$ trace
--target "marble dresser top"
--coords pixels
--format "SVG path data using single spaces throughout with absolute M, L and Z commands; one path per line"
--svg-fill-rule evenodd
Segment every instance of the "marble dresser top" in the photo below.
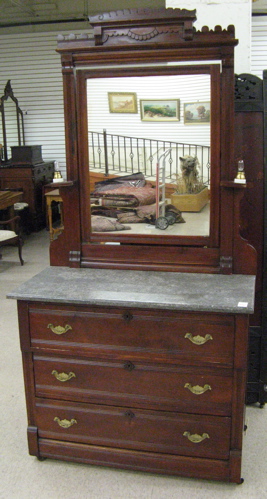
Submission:
M 76 269 L 65 267 L 49 267 L 44 270 L 8 294 L 8 298 L 20 300 L 110 306 L 124 306 L 179 310 L 204 311 L 230 313 L 253 313 L 254 305 L 255 277 L 244 275 L 227 275 L 145 271 L 93 269 L 82 268 Z

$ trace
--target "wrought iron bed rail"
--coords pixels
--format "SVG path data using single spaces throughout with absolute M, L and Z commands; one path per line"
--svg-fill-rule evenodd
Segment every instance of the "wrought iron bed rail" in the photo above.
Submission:
M 139 171 L 143 173 L 146 178 L 154 179 L 156 175 L 156 168 L 159 154 L 169 149 L 170 153 L 166 162 L 166 166 L 165 179 L 170 183 L 175 183 L 179 174 L 181 174 L 180 167 L 180 158 L 186 155 L 197 156 L 199 163 L 199 176 L 204 184 L 209 185 L 210 179 L 210 147 L 196 144 L 189 144 L 170 141 L 152 139 L 131 137 L 107 133 L 104 129 L 103 132 L 89 132 L 89 154 L 90 170 L 103 172 L 107 175 L 113 173 L 121 175 L 133 173 Z

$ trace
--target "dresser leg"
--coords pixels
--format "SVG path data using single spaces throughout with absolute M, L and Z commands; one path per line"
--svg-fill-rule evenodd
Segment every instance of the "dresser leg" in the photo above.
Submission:
M 38 439 L 37 436 L 37 427 L 32 426 L 28 426 L 27 432 L 28 442 L 29 454 L 35 456 L 39 457 Z
M 241 451 L 239 450 L 231 450 L 230 453 L 230 482 L 236 483 L 238 484 L 242 484 L 244 480 L 240 475 L 241 473 Z

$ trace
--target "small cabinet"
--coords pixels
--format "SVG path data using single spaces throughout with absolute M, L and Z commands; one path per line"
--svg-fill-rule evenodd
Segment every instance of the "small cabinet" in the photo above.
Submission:
M 11 159 L 8 163 L 3 165 L 0 169 L 0 189 L 12 189 L 23 191 L 23 201 L 29 205 L 27 217 L 24 222 L 27 232 L 40 230 L 45 227 L 45 208 L 43 192 L 43 185 L 53 182 L 54 168 L 54 162 L 43 162 L 41 156 L 38 156 L 38 162 L 35 162 L 34 156 L 30 157 L 24 153 L 31 149 L 28 145 L 19 147 L 11 147 L 16 150 L 15 161 Z
M 54 161 L 44 162 L 42 158 L 42 147 L 39 145 L 25 145 L 25 138 L 23 113 L 19 106 L 18 101 L 13 92 L 11 85 L 11 80 L 8 80 L 3 95 L 0 99 L 0 118 L 1 122 L 0 131 L 0 189 L 6 189 L 22 191 L 23 195 L 22 202 L 27 203 L 28 206 L 24 217 L 24 212 L 20 211 L 21 223 L 27 233 L 39 230 L 45 226 L 45 207 L 43 199 L 43 186 L 48 183 L 52 182 L 54 171 Z

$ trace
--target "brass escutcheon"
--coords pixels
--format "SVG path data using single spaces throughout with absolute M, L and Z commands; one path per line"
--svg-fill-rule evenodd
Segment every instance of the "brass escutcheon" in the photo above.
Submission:
M 70 325 L 66 324 L 65 327 L 59 326 L 55 326 L 51 323 L 47 325 L 47 328 L 51 329 L 52 332 L 58 335 L 61 335 L 67 332 L 68 330 L 72 330 L 72 327 Z
M 135 369 L 135 365 L 130 361 L 126 361 L 128 362 L 125 362 L 124 367 L 125 370 L 130 371 L 134 370 Z
M 68 373 L 70 374 L 63 373 L 65 372 L 60 373 L 59 374 L 57 370 L 53 370 L 51 374 L 55 376 L 55 377 L 58 381 L 65 382 L 71 379 L 71 378 L 76 377 L 75 373 L 71 372 Z
M 184 388 L 188 388 L 192 393 L 196 395 L 200 395 L 204 393 L 209 390 L 211 390 L 211 386 L 209 384 L 205 384 L 204 387 L 202 387 L 198 385 L 193 386 L 189 383 L 186 383 L 184 386 Z
M 193 443 L 199 443 L 205 440 L 210 438 L 208 434 L 207 433 L 203 433 L 202 436 L 198 434 L 192 434 L 191 436 L 190 432 L 186 431 L 183 434 L 187 439 Z
M 185 336 L 185 338 L 189 339 L 192 343 L 198 345 L 202 345 L 206 343 L 207 341 L 212 340 L 213 340 L 213 338 L 210 334 L 206 334 L 205 337 L 199 335 L 195 336 L 194 336 L 190 333 L 186 333 Z
M 66 429 L 70 427 L 75 424 L 77 424 L 77 420 L 75 419 L 68 420 L 66 419 L 60 420 L 57 416 L 56 418 L 55 416 L 54 421 L 58 423 L 59 426 Z
M 126 312 L 122 314 L 122 317 L 126 322 L 130 322 L 133 318 L 133 314 L 132 316 L 131 312 Z

